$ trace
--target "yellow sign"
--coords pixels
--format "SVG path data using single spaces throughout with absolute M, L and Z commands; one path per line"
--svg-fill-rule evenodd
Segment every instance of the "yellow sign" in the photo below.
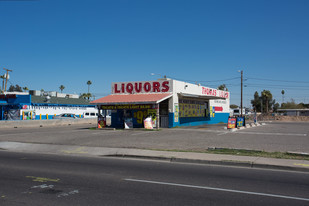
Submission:
M 196 104 L 180 103 L 179 106 L 180 107 L 179 112 L 179 117 L 205 117 L 205 106 L 200 104 Z
M 153 105 L 139 105 L 130 104 L 126 105 L 103 105 L 102 104 L 101 109 L 108 110 L 126 109 L 151 109 L 155 106 Z

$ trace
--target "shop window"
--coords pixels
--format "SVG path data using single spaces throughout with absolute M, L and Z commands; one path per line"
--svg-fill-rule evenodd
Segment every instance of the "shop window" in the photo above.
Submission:
M 179 100 L 179 116 L 180 118 L 185 117 L 206 117 L 206 114 L 207 106 L 204 101 L 188 100 Z

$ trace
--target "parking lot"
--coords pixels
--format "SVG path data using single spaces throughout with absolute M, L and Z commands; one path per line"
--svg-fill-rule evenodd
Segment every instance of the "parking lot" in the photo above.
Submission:
M 233 132 L 224 129 L 225 125 L 208 125 L 200 127 L 187 127 L 167 129 L 162 129 L 159 131 L 148 131 L 143 129 L 133 130 L 102 130 L 90 128 L 89 125 L 76 126 L 31 128 L 22 128 L 0 129 L 0 141 L 13 141 L 18 142 L 41 143 L 65 145 L 96 146 L 118 148 L 162 149 L 167 150 L 203 151 L 210 147 L 227 148 L 248 149 L 270 151 L 277 151 L 284 152 L 289 151 L 309 153 L 309 140 L 308 133 L 309 123 L 296 123 L 270 122 L 263 126 L 244 129 Z

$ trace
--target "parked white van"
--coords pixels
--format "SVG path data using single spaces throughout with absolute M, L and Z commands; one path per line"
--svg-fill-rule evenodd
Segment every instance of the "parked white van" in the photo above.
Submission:
M 84 112 L 83 115 L 84 118 L 97 118 L 98 116 L 98 112 L 90 111 L 86 111 L 88 112 Z

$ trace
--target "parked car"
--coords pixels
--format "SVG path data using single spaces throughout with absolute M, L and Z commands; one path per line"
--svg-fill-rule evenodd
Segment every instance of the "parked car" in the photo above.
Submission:
M 53 119 L 75 119 L 78 117 L 74 114 L 70 113 L 65 113 L 55 116 L 53 116 Z

